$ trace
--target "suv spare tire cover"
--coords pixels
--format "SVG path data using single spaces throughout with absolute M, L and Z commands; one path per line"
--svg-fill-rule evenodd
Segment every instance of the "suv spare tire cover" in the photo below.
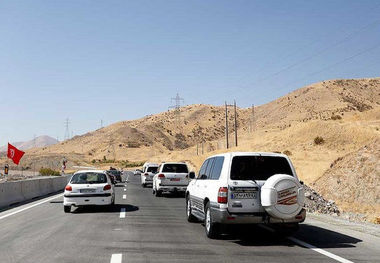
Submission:
M 293 218 L 300 212 L 303 207 L 304 203 L 304 190 L 298 179 L 292 176 L 284 174 L 276 174 L 267 179 L 267 180 L 261 189 L 261 203 L 264 208 L 268 214 L 276 218 L 283 219 L 288 219 Z

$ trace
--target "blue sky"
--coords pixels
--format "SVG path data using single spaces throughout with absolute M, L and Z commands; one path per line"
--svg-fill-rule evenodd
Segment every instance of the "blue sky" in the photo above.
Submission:
M 39 135 L 45 134 L 63 139 L 65 117 L 70 118 L 70 128 L 75 135 L 99 128 L 101 118 L 106 125 L 121 120 L 133 119 L 167 110 L 171 103 L 170 99 L 178 92 L 185 100 L 185 104 L 203 103 L 219 105 L 235 98 L 239 106 L 246 107 L 265 103 L 305 85 L 327 79 L 373 77 L 380 76 L 380 1 L 259 1 L 221 0 L 177 1 L 171 0 L 139 1 L 57 1 L 16 1 L 10 0 L 0 2 L 0 71 L 1 111 L 0 145 L 7 142 L 32 139 L 34 134 Z

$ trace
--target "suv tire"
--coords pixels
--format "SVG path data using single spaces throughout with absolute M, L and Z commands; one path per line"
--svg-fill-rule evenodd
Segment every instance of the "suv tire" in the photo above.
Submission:
M 71 211 L 71 206 L 64 206 L 64 212 L 66 213 L 70 213 Z
M 213 220 L 210 207 L 209 202 L 208 202 L 205 207 L 205 220 L 204 218 L 205 231 L 208 238 L 214 239 L 218 237 L 219 237 L 220 231 L 220 225 L 216 223 L 213 222 Z
M 186 213 L 187 221 L 190 222 L 196 222 L 198 221 L 196 217 L 191 213 L 191 201 L 188 195 L 186 198 Z
M 157 197 L 161 197 L 162 195 L 162 191 L 156 190 L 155 193 L 156 198 Z

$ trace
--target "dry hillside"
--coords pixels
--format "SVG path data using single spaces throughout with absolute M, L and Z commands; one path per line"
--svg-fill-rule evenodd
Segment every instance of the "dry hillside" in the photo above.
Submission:
M 239 146 L 228 149 L 230 151 L 277 151 L 289 154 L 301 179 L 319 189 L 324 189 L 323 181 L 334 180 L 336 175 L 329 170 L 332 163 L 339 158 L 357 154 L 366 145 L 370 145 L 380 138 L 380 78 L 367 79 L 331 80 L 313 84 L 297 90 L 266 104 L 255 107 L 254 122 L 249 130 L 252 109 L 238 109 L 238 135 Z M 39 161 L 37 165 L 50 165 L 47 160 L 51 157 L 56 161 L 65 156 L 70 160 L 69 164 L 91 164 L 96 160 L 94 165 L 100 167 L 108 165 L 98 160 L 110 159 L 136 161 L 187 160 L 196 171 L 206 156 L 226 151 L 224 135 L 225 124 L 224 119 L 224 106 L 199 105 L 182 106 L 179 123 L 175 110 L 173 110 L 135 120 L 119 122 L 53 146 L 28 151 L 22 165 L 30 165 L 32 161 L 38 157 Z M 355 208 L 344 205 L 346 201 L 341 195 L 331 196 L 345 209 L 366 213 L 369 209 L 362 209 L 367 202 L 373 204 L 377 203 L 376 195 L 369 195 L 372 201 L 355 197 L 347 202 L 356 202 Z M 352 166 L 352 175 L 361 173 L 360 166 Z M 359 185 L 358 196 L 365 192 L 363 185 Z M 326 188 L 325 195 L 333 193 L 335 188 Z M 229 122 L 233 128 L 233 115 L 231 111 Z M 323 139 L 319 144 L 314 141 L 317 136 Z M 380 216 L 380 209 L 375 207 L 374 211 Z M 232 146 L 234 141 L 231 133 L 230 141 Z M 379 176 L 376 169 L 374 180 Z M 197 155 L 197 142 L 199 146 Z

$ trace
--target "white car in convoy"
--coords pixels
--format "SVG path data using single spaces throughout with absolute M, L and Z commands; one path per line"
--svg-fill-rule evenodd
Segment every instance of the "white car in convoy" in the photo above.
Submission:
M 161 163 L 156 174 L 154 175 L 153 180 L 153 193 L 157 196 L 161 196 L 163 192 L 185 192 L 187 187 L 189 183 L 189 170 L 187 164 L 183 162 L 167 162 L 165 163 Z
M 216 238 L 220 233 L 220 225 L 225 224 L 256 224 L 260 223 L 271 224 L 281 229 L 296 230 L 299 223 L 305 221 L 306 213 L 304 207 L 304 194 L 303 183 L 299 181 L 292 163 L 286 155 L 273 153 L 240 153 L 236 152 L 212 156 L 205 160 L 196 179 L 194 174 L 190 175 L 191 180 L 186 190 L 186 213 L 188 222 L 204 221 L 206 234 L 210 238 Z
M 158 164 L 150 163 L 145 163 L 143 167 L 143 169 L 141 173 L 141 184 L 144 188 L 145 187 L 149 184 L 152 184 L 153 179 L 154 175 L 157 171 L 159 165 Z
M 115 197 L 114 194 L 114 187 L 110 178 L 104 171 L 96 170 L 82 170 L 84 171 L 79 171 L 74 174 L 65 188 L 64 195 L 64 212 L 69 213 L 71 210 L 71 206 L 75 206 L 98 205 L 113 205 Z

